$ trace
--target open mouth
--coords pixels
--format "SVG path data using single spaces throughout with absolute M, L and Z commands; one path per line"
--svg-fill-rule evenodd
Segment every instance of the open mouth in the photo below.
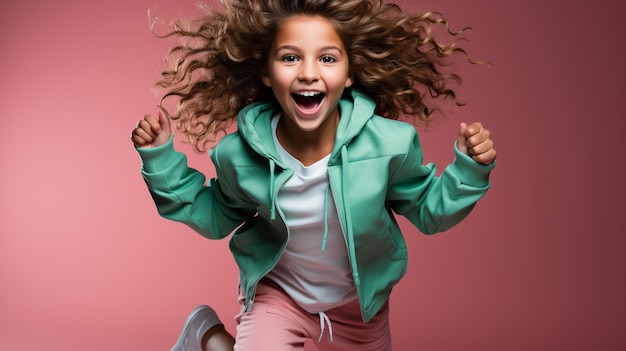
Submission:
M 312 110 L 318 107 L 322 101 L 326 94 L 320 92 L 312 91 L 301 91 L 303 92 L 292 93 L 291 95 L 295 102 L 299 106 L 304 110 Z

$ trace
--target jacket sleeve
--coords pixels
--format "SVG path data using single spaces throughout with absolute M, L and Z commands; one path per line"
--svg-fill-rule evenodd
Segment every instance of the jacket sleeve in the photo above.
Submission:
M 410 144 L 403 160 L 392 173 L 388 196 L 392 209 L 397 213 L 404 216 L 416 226 L 422 233 L 429 234 L 445 231 L 462 221 L 471 211 L 477 202 L 487 191 L 489 187 L 489 175 L 496 163 L 487 166 L 477 163 L 470 157 L 460 152 L 454 143 L 455 160 L 437 178 L 435 165 L 431 164 L 423 165 L 423 158 L 419 138 L 413 128 Z
M 217 178 L 211 180 L 205 185 L 206 177 L 198 171 L 188 167 L 186 155 L 174 150 L 172 137 L 167 143 L 157 148 L 148 148 L 137 149 L 143 163 L 142 174 L 160 215 L 165 218 L 184 223 L 200 234 L 211 239 L 218 239 L 226 237 L 245 220 L 254 214 L 254 208 L 247 206 L 245 201 L 233 196 L 227 196 Z

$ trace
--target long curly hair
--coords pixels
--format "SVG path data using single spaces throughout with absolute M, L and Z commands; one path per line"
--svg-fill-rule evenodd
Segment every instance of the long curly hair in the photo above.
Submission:
M 172 29 L 160 37 L 177 37 L 179 43 L 166 54 L 167 65 L 155 86 L 166 90 L 159 105 L 165 115 L 176 122 L 177 129 L 183 133 L 196 152 L 204 152 L 208 143 L 216 141 L 220 134 L 225 134 L 241 109 L 249 103 L 275 100 L 271 90 L 261 80 L 262 73 L 267 66 L 269 49 L 276 34 L 285 20 L 294 15 L 317 15 L 329 19 L 344 42 L 348 55 L 350 71 L 354 80 L 353 88 L 363 92 L 376 101 L 376 113 L 387 118 L 413 117 L 419 121 L 428 123 L 437 109 L 434 100 L 447 99 L 460 107 L 455 90 L 462 80 L 456 73 L 445 73 L 443 68 L 448 65 L 453 54 L 460 53 L 469 61 L 474 63 L 463 49 L 457 46 L 462 31 L 452 31 L 443 15 L 433 12 L 410 14 L 403 12 L 398 5 L 382 0 L 220 0 L 222 6 L 216 9 L 200 4 L 203 14 L 200 18 L 189 20 L 180 19 L 174 22 Z M 164 100 L 175 97 L 177 104 L 176 112 L 172 114 L 164 106 Z M 433 32 L 447 35 L 451 42 L 446 44 L 435 38 Z

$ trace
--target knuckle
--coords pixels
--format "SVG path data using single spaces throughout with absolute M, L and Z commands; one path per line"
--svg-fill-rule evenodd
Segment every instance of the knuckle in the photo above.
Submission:
M 474 157 L 475 161 L 479 162 L 479 163 L 483 164 L 487 163 L 487 156 L 486 158 L 485 154 L 479 154 Z

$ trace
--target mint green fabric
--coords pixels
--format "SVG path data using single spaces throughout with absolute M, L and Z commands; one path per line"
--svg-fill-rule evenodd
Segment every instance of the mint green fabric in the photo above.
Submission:
M 485 166 L 477 163 L 454 147 L 455 159 L 437 178 L 434 164 L 424 165 L 418 136 L 413 125 L 383 118 L 374 114 L 374 102 L 356 90 L 351 90 L 340 101 L 341 116 L 328 166 L 330 190 L 336 205 L 348 247 L 348 252 L 364 321 L 369 321 L 386 302 L 393 287 L 407 271 L 407 252 L 404 239 L 393 213 L 404 216 L 422 232 L 428 234 L 444 231 L 463 220 L 489 188 L 489 174 L 495 165 Z M 137 149 L 143 161 L 142 173 L 162 217 L 185 223 L 206 238 L 219 239 L 226 237 L 234 231 L 229 246 L 240 269 L 240 281 L 245 292 L 247 309 L 252 305 L 257 284 L 276 264 L 289 238 L 282 211 L 276 204 L 277 193 L 293 173 L 281 160 L 275 148 L 271 135 L 270 118 L 279 111 L 279 106 L 268 103 L 255 103 L 244 108 L 238 116 L 238 131 L 226 136 L 209 152 L 218 176 L 207 182 L 202 174 L 188 167 L 185 155 L 174 150 L 172 141 L 156 149 Z

